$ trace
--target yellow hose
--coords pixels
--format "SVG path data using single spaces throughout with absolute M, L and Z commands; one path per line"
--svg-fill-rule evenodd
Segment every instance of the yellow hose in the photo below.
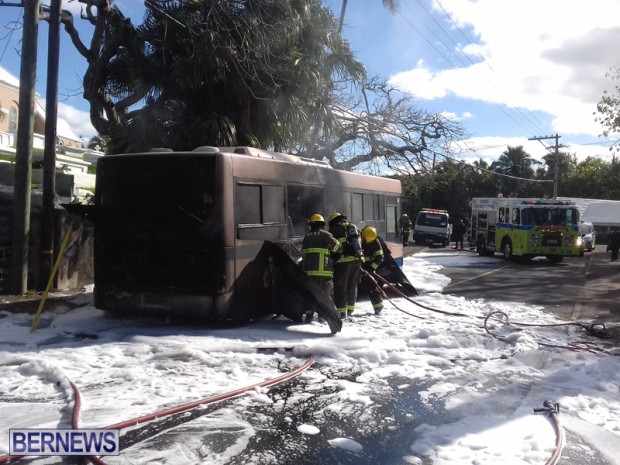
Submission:
M 34 332 L 38 325 L 39 319 L 49 292 L 53 283 L 54 278 L 57 272 L 63 255 L 71 234 L 72 232 L 72 226 L 69 226 L 57 257 L 51 274 L 42 299 L 40 303 L 36 314 L 30 330 L 31 333 Z

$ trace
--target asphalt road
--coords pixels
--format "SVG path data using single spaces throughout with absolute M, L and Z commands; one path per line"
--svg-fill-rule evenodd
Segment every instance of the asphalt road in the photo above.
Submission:
M 405 254 L 413 254 L 423 251 L 433 254 L 434 261 L 444 266 L 442 272 L 452 280 L 443 292 L 470 298 L 484 298 L 488 300 L 515 302 L 544 306 L 546 310 L 552 312 L 562 319 L 587 323 L 605 324 L 611 335 L 620 341 L 620 262 L 611 262 L 610 255 L 602 244 L 594 252 L 587 252 L 581 257 L 568 257 L 559 263 L 553 263 L 542 257 L 527 261 L 512 260 L 507 261 L 498 253 L 492 257 L 478 257 L 474 251 L 457 251 L 449 247 L 443 248 L 429 248 L 417 246 L 406 247 Z M 462 259 L 456 262 L 449 257 L 455 254 L 471 254 L 475 260 Z

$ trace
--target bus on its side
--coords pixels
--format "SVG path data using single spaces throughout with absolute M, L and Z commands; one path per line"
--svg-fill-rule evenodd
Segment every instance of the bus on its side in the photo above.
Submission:
M 472 203 L 472 218 L 471 222 L 472 238 L 475 242 L 477 251 L 480 255 L 493 254 L 500 250 L 506 259 L 518 256 L 528 259 L 537 256 L 546 256 L 550 261 L 559 262 L 566 256 L 578 256 L 580 252 L 579 231 L 579 212 L 574 202 L 563 200 L 519 198 L 473 198 Z
M 391 249 L 394 259 L 402 264 L 403 250 L 397 238 L 397 221 L 400 216 L 401 185 L 397 180 L 339 171 L 320 161 L 246 147 L 202 147 L 190 152 L 157 151 L 135 154 L 108 155 L 98 160 L 95 202 L 95 304 L 97 308 L 119 313 L 177 316 L 205 319 L 251 319 L 271 313 L 272 293 L 266 274 L 269 263 L 262 253 L 267 242 L 276 244 L 295 261 L 299 260 L 302 240 L 307 231 L 309 216 L 319 212 L 326 218 L 334 211 L 340 212 L 359 227 L 373 225 Z

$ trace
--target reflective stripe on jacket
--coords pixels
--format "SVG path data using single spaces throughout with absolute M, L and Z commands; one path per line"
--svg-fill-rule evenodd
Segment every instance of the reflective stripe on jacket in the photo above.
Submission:
M 303 262 L 303 271 L 309 276 L 313 276 L 331 278 L 333 277 L 333 271 L 331 254 L 338 254 L 342 252 L 342 244 L 328 232 L 323 230 L 316 230 L 310 232 L 304 237 L 302 250 Z
M 381 244 L 378 239 L 377 239 L 369 243 L 363 243 L 364 261 L 365 268 L 375 271 L 384 260 L 384 253 Z

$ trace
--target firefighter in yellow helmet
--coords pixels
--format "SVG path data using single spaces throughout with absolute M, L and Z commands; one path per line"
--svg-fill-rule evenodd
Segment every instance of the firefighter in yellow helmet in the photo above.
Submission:
M 310 230 L 303 239 L 302 250 L 302 264 L 304 273 L 318 284 L 331 300 L 334 285 L 333 282 L 333 259 L 340 256 L 342 252 L 342 244 L 329 232 L 324 230 L 326 223 L 322 215 L 318 214 L 314 214 L 309 220 Z M 311 321 L 315 313 L 307 311 L 305 321 Z
M 333 212 L 329 218 L 329 230 L 333 235 L 343 246 L 343 251 L 342 256 L 335 261 L 334 268 L 334 302 L 340 314 L 341 319 L 345 319 L 353 314 L 357 297 L 357 290 L 361 277 L 361 262 L 363 255 L 361 243 L 360 231 L 353 223 L 349 222 L 345 216 L 338 212 Z
M 384 253 L 382 245 L 379 239 L 377 230 L 372 226 L 365 226 L 362 231 L 362 243 L 364 258 L 363 269 L 369 274 L 363 273 L 361 284 L 364 292 L 368 293 L 376 315 L 380 315 L 383 309 L 383 300 L 379 285 L 372 277 L 378 268 L 382 263 L 384 259 Z

